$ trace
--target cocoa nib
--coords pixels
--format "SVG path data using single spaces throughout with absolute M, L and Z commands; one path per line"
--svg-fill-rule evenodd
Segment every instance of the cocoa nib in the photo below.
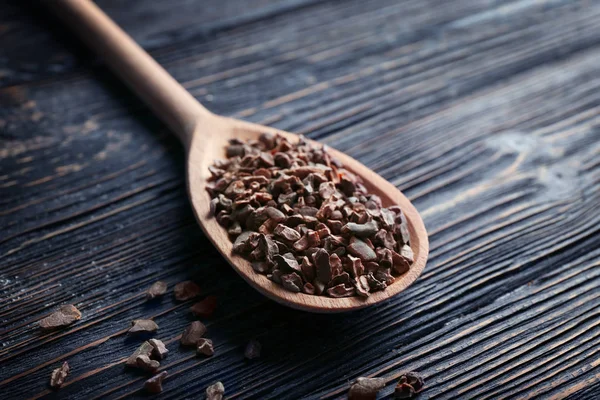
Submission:
M 302 138 L 293 142 L 280 135 L 265 134 L 259 139 L 244 140 L 232 139 L 226 149 L 227 159 L 214 161 L 209 168 L 210 176 L 207 190 L 211 198 L 210 213 L 223 228 L 232 242 L 232 251 L 252 264 L 252 269 L 291 292 L 334 297 L 358 296 L 365 297 L 376 290 L 385 290 L 399 276 L 409 271 L 416 257 L 410 248 L 408 222 L 399 206 L 384 204 L 380 197 L 368 191 L 361 178 L 345 168 L 340 161 L 332 157 L 326 146 L 320 146 Z M 192 307 L 192 312 L 201 317 L 207 316 L 206 304 L 199 302 Z M 181 294 L 177 299 L 186 300 L 199 294 L 197 288 L 191 295 Z M 175 292 L 187 292 L 177 286 Z
M 144 389 L 150 393 L 156 394 L 162 392 L 162 384 L 163 380 L 167 377 L 168 374 L 167 371 L 163 371 L 144 382 Z
M 146 294 L 147 299 L 150 300 L 154 299 L 161 296 L 165 294 L 167 290 L 167 283 L 163 281 L 157 281 L 151 285 Z
M 198 340 L 197 345 L 197 354 L 202 355 L 208 356 L 212 356 L 214 353 L 214 349 L 212 340 L 204 338 L 202 338 Z
M 348 400 L 375 400 L 379 391 L 385 387 L 385 379 L 381 378 L 371 378 L 359 377 L 351 386 L 348 395 Z
M 256 340 L 254 339 L 249 341 L 245 349 L 245 350 L 244 354 L 247 359 L 254 359 L 260 357 L 261 353 L 262 345 Z
M 425 385 L 423 377 L 419 374 L 415 372 L 403 372 L 400 377 L 394 392 L 395 398 L 400 399 L 409 399 L 413 398 L 424 389 Z
M 132 334 L 149 333 L 154 332 L 158 329 L 158 325 L 152 320 L 139 319 L 132 321 L 132 326 L 127 333 Z
M 285 289 L 296 293 L 300 292 L 303 286 L 302 282 L 302 278 L 296 273 L 291 273 L 289 274 L 281 275 L 281 283 Z
M 207 318 L 211 317 L 215 310 L 217 303 L 217 298 L 214 296 L 208 296 L 201 301 L 194 304 L 190 309 L 193 314 L 198 317 Z
M 203 337 L 207 330 L 204 324 L 199 321 L 194 321 L 185 329 L 180 340 L 180 343 L 185 346 L 195 346 L 199 340 Z
M 356 236 L 361 237 L 367 238 L 375 235 L 378 231 L 378 226 L 375 221 L 371 221 L 363 224 L 359 224 L 351 222 L 348 223 L 341 228 L 341 234 L 351 234 Z
M 224 386 L 221 382 L 217 382 L 207 387 L 206 392 L 206 400 L 222 400 L 224 395 L 225 390 Z
M 155 339 L 151 339 L 148 341 L 153 348 L 152 351 L 152 358 L 157 360 L 161 360 L 165 358 L 168 354 L 168 350 L 165 345 L 161 340 Z
M 160 367 L 160 363 L 158 361 L 150 359 L 147 355 L 138 355 L 136 358 L 136 363 L 137 367 L 146 371 L 154 372 Z
M 51 374 L 50 385 L 52 388 L 57 389 L 61 387 L 70 371 L 69 364 L 65 361 L 60 367 L 53 370 Z
M 326 250 L 322 249 L 318 249 L 314 256 L 314 261 L 316 268 L 317 274 L 317 278 L 322 282 L 327 283 L 333 278 L 330 261 L 330 256 Z
M 300 234 L 295 230 L 284 225 L 280 224 L 278 225 L 277 225 L 274 231 L 274 235 L 289 242 L 294 242 L 300 239 Z
M 150 357 L 154 349 L 153 345 L 151 345 L 148 341 L 144 341 L 139 347 L 126 361 L 126 365 L 130 367 L 137 367 L 137 357 L 142 355 Z
M 350 243 L 347 249 L 349 253 L 361 259 L 363 262 L 368 261 L 376 261 L 376 254 L 372 248 L 365 242 L 357 238 L 353 237 L 350 241 Z
M 41 329 L 46 330 L 51 330 L 60 328 L 65 327 L 73 323 L 81 318 L 81 313 L 75 306 L 71 305 L 62 305 L 59 309 L 48 316 L 39 321 L 39 325 Z
M 176 300 L 181 301 L 185 301 L 196 297 L 200 294 L 200 290 L 199 286 L 195 283 L 191 281 L 185 281 L 179 283 L 175 285 L 174 289 L 174 293 Z

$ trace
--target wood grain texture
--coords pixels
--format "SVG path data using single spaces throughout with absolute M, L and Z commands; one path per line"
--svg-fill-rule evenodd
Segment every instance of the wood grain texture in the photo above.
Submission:
M 423 276 L 398 298 L 374 308 L 343 315 L 315 315 L 286 309 L 259 296 L 229 269 L 198 228 L 185 196 L 183 150 L 158 121 L 63 30 L 38 11 L 11 4 L 0 11 L 0 58 L 2 74 L 0 93 L 0 326 L 0 389 L 11 398 L 139 398 L 144 376 L 124 371 L 124 360 L 138 345 L 124 334 L 131 318 L 153 317 L 160 327 L 157 337 L 174 342 L 164 366 L 169 372 L 161 398 L 201 397 L 207 384 L 222 379 L 231 398 L 343 398 L 350 380 L 365 374 L 389 379 L 381 398 L 391 398 L 394 380 L 403 368 L 424 373 L 428 386 L 421 399 L 598 398 L 600 375 L 600 244 L 599 225 L 600 181 L 599 78 L 600 4 L 584 1 L 442 1 L 218 2 L 184 2 L 188 8 L 166 8 L 139 0 L 126 7 L 115 1 L 98 2 L 211 111 L 298 132 L 343 150 L 397 185 L 416 204 L 430 233 L 431 257 Z M 206 323 L 217 354 L 205 360 L 177 348 L 176 338 L 191 319 L 187 307 L 168 297 L 156 304 L 146 305 L 141 294 L 154 280 L 165 279 L 170 286 L 189 277 L 198 280 L 205 294 L 219 297 L 218 312 Z M 34 324 L 61 303 L 76 303 L 84 318 L 66 331 L 40 334 Z M 73 369 L 66 385 L 57 394 L 47 389 L 49 374 L 66 359 Z M 263 342 L 263 358 L 247 363 L 242 348 L 251 337 Z M 209 24 L 199 9 L 214 11 Z

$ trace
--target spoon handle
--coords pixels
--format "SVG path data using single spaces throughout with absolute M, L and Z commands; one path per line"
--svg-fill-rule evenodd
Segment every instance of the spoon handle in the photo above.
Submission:
M 184 146 L 189 147 L 191 136 L 199 120 L 211 114 L 182 86 L 126 33 L 97 6 L 91 0 L 55 0 L 48 3 L 49 7 L 68 25 L 78 34 L 79 38 L 104 59 L 110 67 L 171 129 L 180 139 Z

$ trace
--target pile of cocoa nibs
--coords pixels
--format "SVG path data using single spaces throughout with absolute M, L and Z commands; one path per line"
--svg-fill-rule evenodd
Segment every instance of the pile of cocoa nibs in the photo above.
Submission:
M 211 212 L 227 231 L 233 243 L 233 252 L 241 255 L 252 263 L 253 269 L 291 292 L 302 292 L 313 295 L 324 295 L 336 298 L 352 296 L 368 297 L 371 292 L 382 290 L 394 282 L 394 278 L 407 272 L 413 262 L 413 252 L 409 245 L 409 233 L 405 217 L 399 206 L 383 208 L 380 197 L 368 193 L 360 178 L 344 168 L 342 164 L 328 153 L 326 146 L 314 146 L 301 137 L 296 144 L 279 135 L 264 134 L 257 140 L 242 141 L 232 138 L 226 150 L 227 160 L 218 160 L 210 167 L 211 179 L 207 189 L 211 197 Z

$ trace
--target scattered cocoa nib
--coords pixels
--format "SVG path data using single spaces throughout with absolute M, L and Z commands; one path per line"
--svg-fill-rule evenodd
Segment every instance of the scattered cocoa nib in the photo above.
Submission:
M 206 333 L 207 329 L 203 323 L 199 321 L 194 321 L 185 329 L 180 340 L 180 343 L 185 346 L 196 346 L 197 343 L 203 336 Z
M 260 357 L 261 353 L 262 345 L 256 340 L 254 339 L 249 341 L 245 349 L 245 350 L 244 354 L 247 359 L 254 359 Z
M 202 338 L 198 340 L 197 345 L 197 353 L 203 355 L 208 356 L 212 356 L 214 353 L 214 349 L 212 340 L 204 338 Z
M 167 283 L 163 281 L 156 281 L 158 282 L 154 282 L 148 290 L 146 296 L 148 300 L 151 300 L 161 296 L 165 294 L 167 290 Z
M 423 377 L 419 374 L 415 372 L 403 372 L 400 377 L 397 385 L 395 389 L 394 395 L 396 399 L 409 399 L 413 398 L 424 389 L 425 385 Z
M 156 375 L 155 375 L 149 379 L 144 383 L 144 388 L 147 392 L 155 394 L 157 393 L 161 393 L 163 389 L 162 387 L 162 383 L 165 378 L 166 378 L 168 374 L 167 371 L 163 371 Z
M 61 387 L 70 371 L 69 364 L 65 361 L 60 367 L 53 370 L 51 374 L 50 385 L 52 388 L 57 389 Z
M 200 290 L 199 286 L 195 283 L 191 281 L 184 281 L 176 284 L 174 288 L 174 292 L 176 300 L 181 301 L 185 301 L 196 297 L 200 294 Z
M 224 395 L 225 391 L 224 385 L 220 382 L 217 382 L 207 387 L 206 392 L 206 400 L 222 400 Z
M 146 371 L 154 372 L 160 367 L 160 363 L 158 361 L 150 359 L 150 357 L 146 355 L 138 355 L 136 358 L 136 363 L 137 367 Z
M 73 323 L 81 318 L 81 313 L 75 306 L 71 305 L 62 305 L 59 309 L 48 316 L 39 321 L 39 325 L 41 329 L 46 330 L 51 330 L 60 328 L 65 327 Z
M 211 317 L 214 312 L 216 308 L 217 302 L 217 298 L 214 296 L 208 296 L 201 301 L 194 304 L 190 309 L 195 316 L 203 318 L 207 318 Z
M 165 345 L 161 340 L 155 339 L 154 339 L 147 340 L 153 348 L 152 353 L 152 358 L 157 360 L 161 360 L 165 358 L 168 354 L 168 350 Z
M 381 378 L 371 378 L 359 377 L 351 386 L 348 395 L 348 400 L 375 400 L 379 391 L 385 387 L 385 379 Z
M 334 297 L 358 296 L 367 298 L 372 292 L 386 289 L 399 276 L 409 271 L 414 261 L 414 255 L 410 247 L 407 220 L 399 206 L 383 207 L 381 198 L 368 192 L 360 178 L 344 168 L 340 162 L 332 158 L 325 146 L 317 146 L 302 138 L 294 143 L 279 135 L 265 135 L 259 140 L 231 140 L 226 152 L 229 159 L 216 161 L 209 169 L 211 176 L 207 189 L 211 198 L 211 213 L 227 231 L 233 243 L 232 250 L 252 263 L 252 269 L 291 292 Z
M 126 361 L 126 365 L 130 367 L 137 367 L 137 357 L 143 355 L 149 357 L 152 353 L 154 349 L 154 348 L 148 341 L 144 341 L 140 346 Z
M 132 334 L 149 333 L 154 332 L 158 329 L 158 325 L 152 320 L 139 319 L 132 321 L 132 326 L 127 333 Z

